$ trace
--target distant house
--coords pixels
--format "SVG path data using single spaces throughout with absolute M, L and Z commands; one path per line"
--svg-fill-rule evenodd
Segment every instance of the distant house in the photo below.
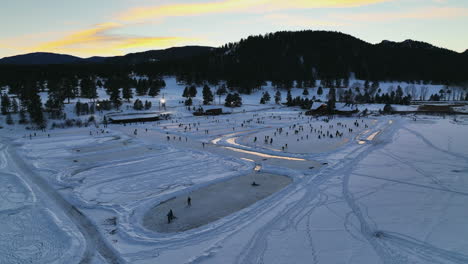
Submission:
M 210 116 L 219 115 L 223 114 L 222 108 L 218 108 L 214 109 L 210 109 L 205 111 L 204 112 L 202 108 L 198 110 L 193 113 L 195 116 L 210 115 Z
M 312 115 L 327 115 L 329 113 L 328 108 L 329 107 L 325 104 L 321 104 L 318 108 L 309 110 L 305 112 L 305 115 L 311 116 Z
M 310 110 L 306 112 L 305 111 L 305 115 L 311 116 L 312 115 L 319 115 L 317 116 L 324 115 L 334 114 L 339 115 L 344 115 L 346 116 L 358 113 L 359 111 L 357 108 L 352 110 L 333 110 L 333 112 L 331 114 L 330 112 L 327 105 L 325 104 L 321 104 L 320 106 L 315 109 Z
M 109 115 L 107 116 L 110 123 L 117 124 L 131 123 L 148 122 L 152 122 L 162 120 L 167 120 L 169 116 L 169 114 L 165 113 L 156 113 L 146 114 L 142 113 L 140 114 L 133 114 L 113 115 Z
M 222 108 L 217 108 L 215 109 L 210 109 L 205 111 L 205 115 L 221 115 L 223 113 Z

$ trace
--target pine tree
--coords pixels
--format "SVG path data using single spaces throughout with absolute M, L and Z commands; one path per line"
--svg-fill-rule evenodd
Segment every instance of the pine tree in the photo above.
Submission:
M 330 88 L 328 96 L 328 100 L 327 104 L 328 110 L 330 113 L 333 113 L 335 109 L 336 97 L 336 93 L 335 88 Z
M 321 86 L 320 85 L 317 91 L 317 95 L 319 95 L 319 96 L 323 94 L 323 90 Z
M 122 97 L 128 101 L 126 102 L 130 102 L 130 99 L 133 98 L 133 93 L 131 89 L 128 85 L 124 85 L 122 92 Z
M 80 116 L 82 112 L 81 107 L 81 102 L 79 101 L 77 101 L 75 105 L 75 114 L 78 116 Z
M 227 93 L 227 90 L 225 85 L 224 84 L 218 88 L 216 92 L 216 96 L 217 94 L 219 98 L 219 104 L 221 104 L 221 97 Z
M 3 115 L 7 115 L 10 111 L 10 105 L 11 103 L 9 98 L 7 94 L 5 93 L 3 93 L 1 97 L 1 114 Z
M 191 86 L 190 87 L 188 93 L 189 91 L 189 97 L 196 97 L 197 93 L 197 90 L 195 86 L 193 85 Z
M 302 94 L 305 96 L 308 96 L 309 94 L 307 87 L 306 89 L 305 87 Z
M 189 90 L 188 86 L 186 87 L 185 87 L 183 92 L 182 97 L 187 98 L 191 97 L 190 96 Z
M 85 98 L 91 99 L 95 99 L 98 97 L 97 94 L 97 90 L 96 85 L 93 79 L 89 78 L 90 77 L 86 77 L 82 79 L 80 84 L 81 88 L 81 96 Z
M 276 104 L 280 104 L 281 100 L 281 93 L 278 89 L 275 94 L 275 102 Z
M 264 92 L 261 98 L 260 102 L 261 104 L 265 104 L 271 100 L 271 96 L 270 95 L 267 90 L 266 92 Z
M 136 100 L 135 101 L 133 107 L 136 110 L 143 110 L 144 107 L 142 101 L 138 99 Z
M 153 84 L 149 89 L 148 95 L 152 97 L 154 97 L 158 95 L 160 91 L 159 87 Z
M 208 85 L 204 85 L 202 93 L 203 95 L 203 104 L 206 105 L 210 104 L 213 100 L 213 93 L 211 91 L 210 87 Z
M 292 97 L 291 92 L 289 89 L 287 93 L 287 99 L 286 97 L 287 103 L 288 106 L 293 106 L 293 101 Z
M 74 81 L 67 78 L 62 80 L 62 87 L 61 89 L 63 93 L 63 97 L 66 98 L 68 103 L 70 103 L 70 100 L 75 98 L 76 97 L 75 94 L 76 87 L 74 87 Z
M 116 87 L 115 87 L 111 89 L 110 100 L 115 108 L 119 109 L 122 104 L 120 96 L 120 89 Z
M 18 106 L 18 101 L 15 99 L 13 99 L 12 102 L 12 111 L 13 113 L 17 113 L 18 112 L 19 104 Z
M 22 124 L 26 124 L 27 122 L 26 116 L 26 112 L 24 108 L 22 107 L 19 112 L 19 123 Z
M 42 105 L 41 100 L 38 94 L 34 92 L 33 93 L 28 96 L 30 96 L 28 104 L 28 110 L 32 123 L 36 124 L 37 126 L 41 128 L 45 127 L 45 121 L 42 110 Z
M 152 105 L 153 104 L 149 101 L 145 101 L 145 106 L 144 104 L 145 110 L 147 110 L 151 109 Z

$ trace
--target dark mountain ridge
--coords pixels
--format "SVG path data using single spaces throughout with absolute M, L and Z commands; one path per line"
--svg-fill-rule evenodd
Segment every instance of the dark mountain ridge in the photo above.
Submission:
M 138 63 L 162 61 L 176 59 L 180 59 L 194 56 L 209 52 L 213 47 L 195 46 L 185 46 L 183 47 L 176 47 L 160 50 L 152 50 L 143 52 L 133 53 L 122 56 L 105 57 L 99 56 L 95 56 L 88 58 L 81 58 L 76 56 L 44 52 L 39 52 L 13 56 L 0 59 L 0 64 L 31 65 L 71 64 L 80 63 L 108 63 L 131 64 L 138 64 Z
M 163 50 L 154 50 L 113 57 L 93 57 L 86 59 L 65 55 L 45 53 L 28 54 L 1 59 L 0 64 L 10 63 L 18 65 L 2 65 L 2 69 L 8 69 L 13 72 L 21 70 L 33 75 L 47 76 L 88 75 L 106 75 L 130 72 L 151 76 L 158 75 L 175 75 L 179 79 L 188 83 L 195 82 L 226 80 L 234 87 L 255 87 L 267 80 L 284 83 L 283 87 L 290 87 L 294 81 L 309 82 L 319 79 L 330 81 L 347 78 L 353 73 L 358 79 L 373 80 L 422 81 L 437 83 L 456 83 L 468 81 L 468 51 L 460 53 L 415 40 L 408 40 L 400 42 L 386 41 L 376 44 L 372 44 L 347 34 L 338 32 L 305 30 L 307 31 L 285 31 L 254 36 L 217 48 L 198 46 L 175 47 Z M 40 70 L 36 64 L 68 64 L 66 65 L 40 65 Z M 8 70 L 3 74 L 8 77 Z M 87 64 L 84 68 L 81 64 Z
M 75 56 L 63 54 L 50 53 L 44 52 L 37 52 L 33 53 L 25 54 L 7 57 L 0 59 L 0 64 L 6 64 L 29 65 L 35 65 L 56 64 L 65 64 L 81 62 L 83 59 Z

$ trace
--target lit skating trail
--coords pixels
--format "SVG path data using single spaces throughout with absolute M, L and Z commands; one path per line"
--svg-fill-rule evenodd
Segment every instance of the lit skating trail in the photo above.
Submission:
M 1 150 L 4 155 L 5 159 L 2 160 L 2 167 L 7 166 L 18 174 L 26 182 L 38 188 L 48 200 L 47 202 L 53 203 L 57 207 L 61 209 L 64 214 L 66 214 L 79 230 L 86 241 L 86 248 L 82 259 L 79 263 L 91 263 L 95 257 L 96 251 L 109 263 L 124 263 L 120 256 L 116 253 L 114 249 L 106 243 L 100 233 L 90 219 L 67 201 L 53 188 L 30 168 L 17 154 L 12 146 L 3 140 Z

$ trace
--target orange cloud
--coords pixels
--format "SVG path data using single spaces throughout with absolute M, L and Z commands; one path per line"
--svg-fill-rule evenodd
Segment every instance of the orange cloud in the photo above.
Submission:
M 253 12 L 255 13 L 267 11 L 273 11 L 289 9 L 320 8 L 332 8 L 353 7 L 379 3 L 394 0 L 225 0 L 220 2 L 212 2 L 185 4 L 173 4 L 134 8 L 120 15 L 120 19 L 124 21 L 134 21 L 152 19 L 166 17 L 179 16 L 198 15 L 218 13 L 239 12 Z
M 127 49 L 138 48 L 163 48 L 173 46 L 192 39 L 171 36 L 165 37 L 140 37 L 116 34 L 110 31 L 124 27 L 124 25 L 117 23 L 102 23 L 91 28 L 70 33 L 59 39 L 43 43 L 30 47 L 25 48 L 28 52 L 37 51 L 52 52 L 69 53 L 77 55 L 86 56 L 99 54 L 100 55 L 120 55 L 125 53 Z

